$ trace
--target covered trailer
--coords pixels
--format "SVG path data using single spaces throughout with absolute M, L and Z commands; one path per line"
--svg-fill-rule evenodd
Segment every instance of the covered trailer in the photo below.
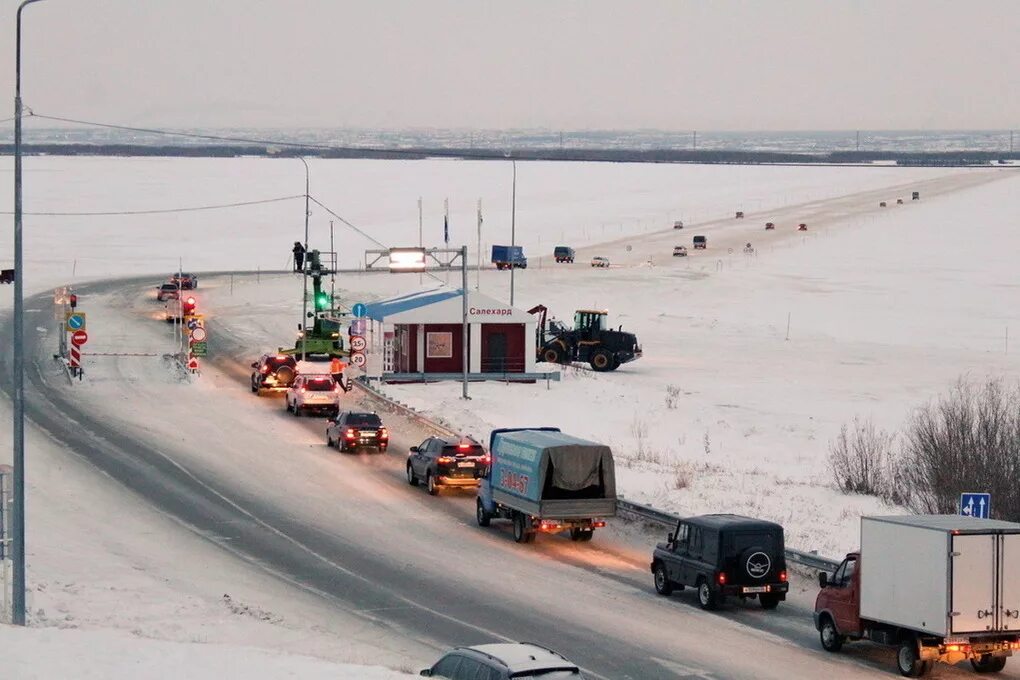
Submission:
M 572 540 L 590 541 L 595 528 L 605 526 L 606 518 L 614 516 L 616 511 L 615 469 L 612 453 L 608 446 L 585 440 L 563 433 L 556 428 L 495 429 L 490 436 L 491 467 L 480 483 L 477 500 L 477 519 L 480 526 L 487 526 L 493 517 L 513 521 L 515 541 L 530 542 L 538 532 L 556 533 L 569 530 Z

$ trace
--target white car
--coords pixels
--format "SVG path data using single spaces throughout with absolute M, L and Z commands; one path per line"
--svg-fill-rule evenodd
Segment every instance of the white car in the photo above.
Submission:
M 591 264 L 592 267 L 604 268 L 608 268 L 610 265 L 609 259 L 605 257 L 600 256 L 592 257 Z
M 689 254 L 685 246 L 679 245 L 681 246 L 675 246 L 673 250 L 673 257 L 685 257 Z
M 323 413 L 331 417 L 336 416 L 340 409 L 340 399 L 344 390 L 330 374 L 299 374 L 288 388 L 285 395 L 286 409 L 296 416 L 300 416 L 304 413 L 313 412 Z

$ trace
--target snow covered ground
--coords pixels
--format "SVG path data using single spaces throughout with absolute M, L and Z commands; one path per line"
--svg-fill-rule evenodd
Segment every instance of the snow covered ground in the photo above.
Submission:
M 853 545 L 857 514 L 879 508 L 873 499 L 841 497 L 830 488 L 824 466 L 825 443 L 842 421 L 859 412 L 892 427 L 915 404 L 943 389 L 962 371 L 1015 374 L 1016 365 L 997 340 L 1015 315 L 1017 293 L 1007 261 L 1017 245 L 1008 220 L 1017 213 L 1016 178 L 898 208 L 880 216 L 852 217 L 819 208 L 809 238 L 784 233 L 765 241 L 753 212 L 783 215 L 784 206 L 912 182 L 971 177 L 970 170 L 716 167 L 520 163 L 518 167 L 518 241 L 546 252 L 557 238 L 578 246 L 628 235 L 635 249 L 618 260 L 630 265 L 597 272 L 585 266 L 532 268 L 518 277 L 518 307 L 543 302 L 562 318 L 578 307 L 600 305 L 641 337 L 646 357 L 609 376 L 570 371 L 554 386 L 473 385 L 469 409 L 456 396 L 460 387 L 448 385 L 389 388 L 393 394 L 478 435 L 497 425 L 548 423 L 613 444 L 621 463 L 621 489 L 628 497 L 685 512 L 724 510 L 774 517 L 788 525 L 790 545 L 835 555 Z M 97 629 L 100 640 L 127 645 L 128 636 L 175 641 L 182 646 L 141 643 L 136 654 L 144 661 L 155 648 L 176 659 L 195 647 L 232 659 L 241 644 L 340 661 L 406 666 L 423 651 L 341 633 L 359 626 L 179 528 L 30 429 L 30 609 L 34 625 Z M 166 216 L 26 217 L 26 287 L 31 292 L 76 280 L 146 273 L 157 283 L 182 257 L 185 270 L 283 268 L 291 241 L 302 237 L 301 200 L 253 208 Z M 221 203 L 303 191 L 300 162 L 268 159 L 195 160 L 31 158 L 26 165 L 26 208 L 30 211 L 130 209 Z M 473 242 L 475 199 L 484 197 L 486 234 L 507 232 L 509 165 L 501 163 L 312 161 L 312 193 L 387 244 L 416 242 L 417 195 L 425 195 L 430 244 L 441 238 L 441 196 L 451 197 L 451 243 Z M 292 342 L 299 281 L 289 276 L 204 282 L 199 292 L 213 334 L 223 327 L 259 348 Z M 749 210 L 747 224 L 709 224 L 714 250 L 682 262 L 661 256 L 674 234 L 654 234 L 681 217 L 688 223 L 724 218 L 735 209 Z M 415 288 L 416 278 L 352 274 L 341 281 L 349 302 Z M 88 633 L 75 640 L 47 631 L 18 641 L 29 649 L 89 647 Z M 355 264 L 367 243 L 337 226 L 345 264 Z M 313 243 L 326 244 L 329 216 L 313 206 Z M 482 272 L 482 291 L 504 297 L 506 275 Z M 93 331 L 92 347 L 132 340 Z M 738 246 L 751 237 L 758 246 L 757 258 L 744 258 Z M 147 374 L 111 376 L 127 385 L 149 379 Z M 225 455 L 203 463 L 226 468 L 236 459 Z M 0 407 L 0 430 L 9 428 L 9 403 Z M 33 634 L 1 629 L 0 648 L 13 636 Z M 146 405 L 147 418 L 159 416 L 156 402 Z M 792 316 L 790 340 L 784 340 L 787 314 Z M 106 677 L 124 675 L 122 666 L 112 666 Z M 166 397 L 182 386 L 167 380 Z M 833 509 L 819 520 L 819 506 Z
M 3 642 L 3 668 L 5 677 L 21 680 L 54 680 L 60 678 L 73 678 L 77 680 L 108 680 L 112 678 L 131 678 L 135 680 L 160 680 L 179 677 L 194 680 L 242 679 L 247 680 L 285 679 L 322 680 L 397 680 L 411 675 L 378 668 L 330 663 L 317 659 L 244 646 L 171 642 L 162 640 L 144 639 L 119 631 L 18 628 L 0 625 L 0 638 Z

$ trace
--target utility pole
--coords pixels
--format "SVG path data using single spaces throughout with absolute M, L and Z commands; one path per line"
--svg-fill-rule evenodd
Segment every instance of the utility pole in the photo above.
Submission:
M 419 248 L 423 248 L 423 208 L 422 197 L 419 197 L 418 201 L 419 225 Z M 419 273 L 419 284 L 421 285 L 423 282 L 423 273 Z
M 515 235 L 516 192 L 516 160 L 512 159 L 513 174 L 512 185 L 512 202 L 511 225 L 511 247 L 516 246 Z M 510 274 L 510 299 L 509 303 L 511 307 L 514 305 L 515 275 L 516 266 L 511 263 Z
M 476 290 L 480 290 L 480 275 L 482 267 L 482 226 L 483 222 L 482 211 L 482 199 L 478 198 L 477 223 L 477 256 L 476 279 Z
M 1014 131 L 1010 130 L 1010 143 L 1009 150 L 1011 154 L 1014 152 Z
M 301 331 L 302 342 L 301 353 L 301 359 L 305 360 L 307 355 L 306 353 L 307 345 L 306 341 L 307 337 L 308 305 L 308 284 L 307 279 L 309 248 L 309 241 L 310 191 L 309 192 L 310 181 L 308 164 L 303 157 L 297 156 L 304 166 L 306 178 L 305 195 L 304 238 L 304 256 L 302 268 L 303 282 L 303 305 Z
M 470 399 L 468 392 L 469 354 L 469 331 L 468 292 L 467 245 L 461 247 L 462 275 L 462 395 L 465 400 Z
M 16 45 L 14 201 L 14 307 L 12 355 L 13 411 L 13 508 L 12 517 L 13 559 L 13 582 L 12 623 L 21 626 L 26 624 L 26 578 L 25 503 L 24 370 L 23 231 L 22 159 L 21 148 L 22 135 L 21 56 L 22 12 L 26 6 L 40 0 L 24 0 L 18 7 L 16 15 Z
M 697 132 L 695 129 L 693 132 L 693 150 L 697 152 Z
M 860 130 L 856 131 L 856 152 L 860 152 Z

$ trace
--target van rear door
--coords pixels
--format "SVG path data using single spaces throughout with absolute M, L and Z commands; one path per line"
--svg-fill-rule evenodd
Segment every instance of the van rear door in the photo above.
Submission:
M 961 534 L 952 536 L 952 589 L 950 607 L 951 632 L 956 634 L 983 633 L 994 629 L 995 623 L 996 579 L 996 561 L 995 548 L 998 535 L 969 535 Z
M 999 568 L 1001 583 L 999 628 L 1003 630 L 1016 631 L 1020 630 L 1020 534 L 1004 534 L 1002 538 Z

